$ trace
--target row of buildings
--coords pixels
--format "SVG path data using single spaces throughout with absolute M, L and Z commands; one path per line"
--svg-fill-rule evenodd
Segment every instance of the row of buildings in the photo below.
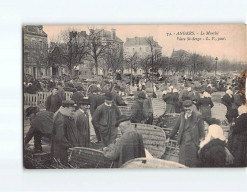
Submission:
M 141 37 L 127 38 L 125 42 L 124 42 L 118 37 L 115 28 L 110 31 L 102 29 L 90 30 L 89 34 L 87 35 L 86 31 L 76 32 L 69 32 L 70 43 L 78 43 L 76 48 L 68 47 L 68 45 L 64 43 L 58 43 L 51 42 L 48 48 L 48 42 L 47 35 L 44 31 L 42 25 L 34 26 L 29 25 L 23 27 L 23 54 L 24 74 L 32 75 L 36 79 L 55 76 L 61 76 L 64 74 L 69 74 L 68 65 L 61 59 L 65 59 L 71 63 L 77 63 L 77 66 L 73 67 L 73 71 L 89 77 L 91 77 L 96 71 L 94 67 L 95 61 L 93 57 L 93 50 L 91 53 L 84 55 L 82 59 L 78 59 L 78 55 L 73 57 L 74 53 L 83 52 L 89 44 L 94 44 L 97 49 L 97 43 L 101 43 L 101 47 L 107 46 L 104 51 L 104 55 L 111 55 L 115 51 L 124 51 L 118 55 L 122 55 L 125 60 L 134 56 L 144 58 L 150 55 L 150 53 L 157 54 L 158 52 L 161 56 L 162 47 L 151 37 Z M 107 67 L 107 61 L 100 59 L 96 61 L 99 65 L 98 74 L 101 75 L 105 74 L 104 69 L 104 62 Z M 142 74 L 143 72 L 142 68 L 138 68 L 133 74 Z M 130 67 L 123 69 L 123 73 L 131 73 Z M 81 48 L 77 49 L 79 44 Z M 94 37 L 95 33 L 98 35 Z M 77 62 L 72 61 L 77 60 Z M 76 49 L 76 51 L 72 50 Z

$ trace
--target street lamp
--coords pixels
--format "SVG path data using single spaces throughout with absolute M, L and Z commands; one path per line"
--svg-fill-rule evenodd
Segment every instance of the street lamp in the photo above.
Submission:
M 218 57 L 215 58 L 216 63 L 215 72 L 215 76 L 216 78 L 217 65 L 217 63 Z

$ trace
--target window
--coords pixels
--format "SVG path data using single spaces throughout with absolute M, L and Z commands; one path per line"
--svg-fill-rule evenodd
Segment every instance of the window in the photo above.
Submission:
M 43 48 L 43 42 L 41 41 L 39 41 L 39 45 L 42 50 Z

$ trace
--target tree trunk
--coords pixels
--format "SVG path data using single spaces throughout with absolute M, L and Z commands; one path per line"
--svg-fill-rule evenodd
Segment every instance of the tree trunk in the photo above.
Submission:
M 96 76 L 98 76 L 98 61 L 96 57 L 95 59 L 95 64 Z

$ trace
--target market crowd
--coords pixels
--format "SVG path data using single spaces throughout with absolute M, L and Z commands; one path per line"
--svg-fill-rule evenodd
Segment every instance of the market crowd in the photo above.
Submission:
M 109 159 L 114 161 L 114 167 L 120 167 L 129 160 L 140 157 L 145 157 L 150 156 L 143 143 L 143 137 L 132 128 L 131 123 L 138 123 L 154 125 L 154 112 L 152 104 L 152 98 L 160 97 L 166 104 L 166 109 L 164 115 L 175 113 L 179 115 L 171 131 L 167 136 L 166 142 L 169 143 L 170 139 L 176 139 L 179 147 L 179 163 L 191 167 L 247 167 L 247 110 L 245 98 L 241 92 L 241 79 L 237 77 L 229 81 L 229 78 L 209 78 L 187 79 L 181 75 L 176 82 L 172 81 L 169 77 L 161 81 L 152 83 L 144 79 L 137 80 L 124 86 L 118 83 L 103 81 L 95 82 L 90 89 L 90 94 L 83 86 L 73 87 L 73 94 L 70 101 L 65 99 L 65 90 L 72 85 L 73 81 L 66 83 L 59 81 L 54 82 L 49 81 L 48 85 L 24 83 L 25 91 L 39 89 L 51 91 L 51 95 L 47 97 L 45 104 L 46 111 L 40 111 L 38 107 L 30 107 L 25 110 L 26 116 L 30 118 L 30 128 L 24 140 L 25 147 L 27 147 L 31 139 L 34 138 L 34 152 L 42 152 L 42 142 L 43 138 L 47 138 L 48 142 L 51 146 L 51 153 L 54 160 L 65 165 L 69 164 L 67 150 L 73 147 L 91 147 L 90 138 L 90 124 L 91 122 L 96 136 L 96 140 L 95 144 L 101 144 L 104 155 Z M 214 107 L 213 96 L 218 91 L 225 91 L 220 101 L 227 109 L 225 122 L 212 117 L 211 109 Z M 127 106 L 127 102 L 124 101 L 124 96 L 133 97 L 133 103 L 131 106 L 131 112 L 129 116 L 121 114 L 119 106 Z M 229 126 L 229 133 L 226 138 L 221 124 Z

